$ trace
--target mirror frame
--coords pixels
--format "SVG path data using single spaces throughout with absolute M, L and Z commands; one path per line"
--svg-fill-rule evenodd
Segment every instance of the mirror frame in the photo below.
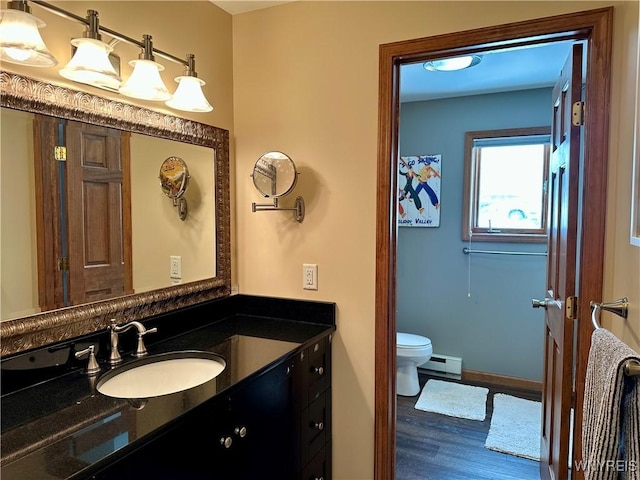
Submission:
M 231 292 L 230 201 L 229 184 L 229 131 L 197 122 L 109 99 L 85 92 L 64 87 L 5 71 L 0 71 L 0 106 L 13 109 L 59 117 L 213 148 L 215 156 L 216 277 L 136 294 L 44 312 L 24 317 L 0 321 L 0 353 L 2 357 L 100 331 L 107 328 L 110 318 L 117 318 L 119 322 L 138 320 L 217 298 L 229 296 Z

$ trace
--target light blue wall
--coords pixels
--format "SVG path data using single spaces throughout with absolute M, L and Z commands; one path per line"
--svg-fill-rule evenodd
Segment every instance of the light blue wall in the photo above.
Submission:
M 542 380 L 544 311 L 531 309 L 531 298 L 544 298 L 546 260 L 544 256 L 466 255 L 461 250 L 469 245 L 461 239 L 464 157 L 464 137 L 466 131 L 485 130 L 550 125 L 551 89 L 535 89 L 523 91 L 472 96 L 402 104 L 400 120 L 400 152 L 401 156 L 431 154 L 442 154 L 441 212 L 440 226 L 436 228 L 400 227 L 398 233 L 398 263 L 397 330 L 426 336 L 431 339 L 435 353 L 463 357 L 463 369 L 537 380 Z M 471 248 L 487 250 L 507 250 L 545 252 L 545 244 L 474 242 Z

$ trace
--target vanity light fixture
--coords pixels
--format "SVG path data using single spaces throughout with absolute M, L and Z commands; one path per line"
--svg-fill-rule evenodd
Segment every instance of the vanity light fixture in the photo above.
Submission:
M 87 29 L 82 38 L 74 38 L 71 42 L 76 49 L 71 60 L 59 73 L 66 78 L 142 100 L 163 101 L 171 108 L 194 112 L 208 112 L 214 109 L 204 95 L 201 87 L 207 83 L 197 77 L 195 70 L 195 56 L 189 53 L 185 60 L 153 47 L 151 35 L 144 34 L 142 43 L 118 32 L 99 25 L 97 11 L 88 9 L 86 19 L 43 0 L 29 0 L 34 4 L 65 18 L 87 25 Z M 44 26 L 44 22 L 30 14 L 30 8 L 25 0 L 12 0 L 7 3 L 7 9 L 0 10 L 0 60 L 24 65 L 48 67 L 56 65 L 57 61 L 47 49 L 37 29 Z M 114 45 L 118 40 L 142 48 L 139 58 L 128 63 L 134 68 L 131 76 L 123 83 L 110 58 L 119 58 L 112 53 Z M 185 74 L 174 78 L 178 84 L 175 95 L 170 94 L 159 73 L 164 70 L 164 66 L 156 62 L 154 54 L 184 66 Z M 101 33 L 106 34 L 114 39 L 107 44 L 101 40 Z
M 178 86 L 171 99 L 165 102 L 170 107 L 181 110 L 197 112 L 208 112 L 214 109 L 209 103 L 202 92 L 202 87 L 206 83 L 197 77 L 195 70 L 195 56 L 192 54 L 187 54 L 187 64 L 184 75 L 176 77 L 174 81 L 178 82 Z
M 12 63 L 30 66 L 45 67 L 55 66 L 58 62 L 47 48 L 38 30 L 45 26 L 45 22 L 30 14 L 31 10 L 24 0 L 7 2 L 7 9 L 0 10 L 0 60 Z
M 468 68 L 476 65 L 480 63 L 482 59 L 480 55 L 466 55 L 464 56 L 452 57 L 448 58 L 433 60 L 424 63 L 423 66 L 427 71 L 456 71 Z
M 101 36 L 99 32 L 98 12 L 94 10 L 87 10 L 87 29 L 82 38 L 71 39 L 71 44 L 77 48 L 72 58 L 66 66 L 59 71 L 60 75 L 71 80 L 95 86 L 113 91 L 118 91 L 121 81 L 108 56 L 112 52 L 113 47 L 101 41 Z
M 134 69 L 128 80 L 120 87 L 120 93 L 126 96 L 145 100 L 160 101 L 170 100 L 171 96 L 160 76 L 160 71 L 164 70 L 164 66 L 156 62 L 153 54 L 152 37 L 146 34 L 143 37 L 143 47 L 138 59 L 128 62 Z

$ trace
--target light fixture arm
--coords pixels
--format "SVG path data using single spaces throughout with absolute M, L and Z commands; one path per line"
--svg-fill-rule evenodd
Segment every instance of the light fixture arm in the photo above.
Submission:
M 139 55 L 139 59 L 146 60 L 155 61 L 155 57 L 153 54 L 153 49 L 152 36 L 144 33 L 143 38 L 143 44 L 141 53 Z
M 193 54 L 187 54 L 185 73 L 186 76 L 196 77 L 197 79 L 197 74 L 195 70 L 195 55 Z
M 86 19 L 43 0 L 31 0 L 31 2 L 47 10 L 66 18 L 74 20 L 87 26 L 90 32 L 92 19 L 90 13 L 90 9 Z M 103 26 L 98 26 L 97 19 L 97 12 L 95 12 L 95 24 L 98 34 L 101 31 L 118 40 L 132 45 L 136 45 L 144 51 L 146 48 L 146 41 L 141 42 L 107 27 Z M 150 50 L 151 55 L 155 54 L 166 59 L 182 65 L 188 68 L 189 64 L 188 59 L 185 60 L 156 48 L 151 45 Z M 30 13 L 30 8 L 27 4 L 26 0 L 15 0 L 8 2 L 8 7 L 13 9 L 20 10 Z
M 89 38 L 97 40 L 101 40 L 101 36 L 99 32 L 99 27 L 98 12 L 94 10 L 88 10 L 86 19 L 88 23 L 87 24 L 87 29 L 82 36 L 85 38 Z
M 7 2 L 7 7 L 8 9 L 20 11 L 31 14 L 31 8 L 30 8 L 25 0 L 13 0 Z

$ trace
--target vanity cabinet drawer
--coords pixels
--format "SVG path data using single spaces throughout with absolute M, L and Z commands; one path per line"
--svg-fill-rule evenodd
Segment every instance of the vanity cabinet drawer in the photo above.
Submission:
M 331 374 L 331 353 L 329 337 L 325 337 L 306 349 L 306 362 L 304 362 L 304 373 L 305 375 L 303 384 L 307 390 L 302 392 L 303 396 L 303 403 L 309 404 L 319 397 L 327 388 L 330 384 Z
M 314 401 L 303 411 L 302 432 L 303 463 L 307 462 L 318 453 L 331 437 L 330 434 L 330 423 L 331 419 L 330 410 L 330 405 L 326 398 L 332 393 L 328 390 Z
M 331 442 L 328 442 L 305 467 L 302 473 L 301 480 L 331 480 Z

